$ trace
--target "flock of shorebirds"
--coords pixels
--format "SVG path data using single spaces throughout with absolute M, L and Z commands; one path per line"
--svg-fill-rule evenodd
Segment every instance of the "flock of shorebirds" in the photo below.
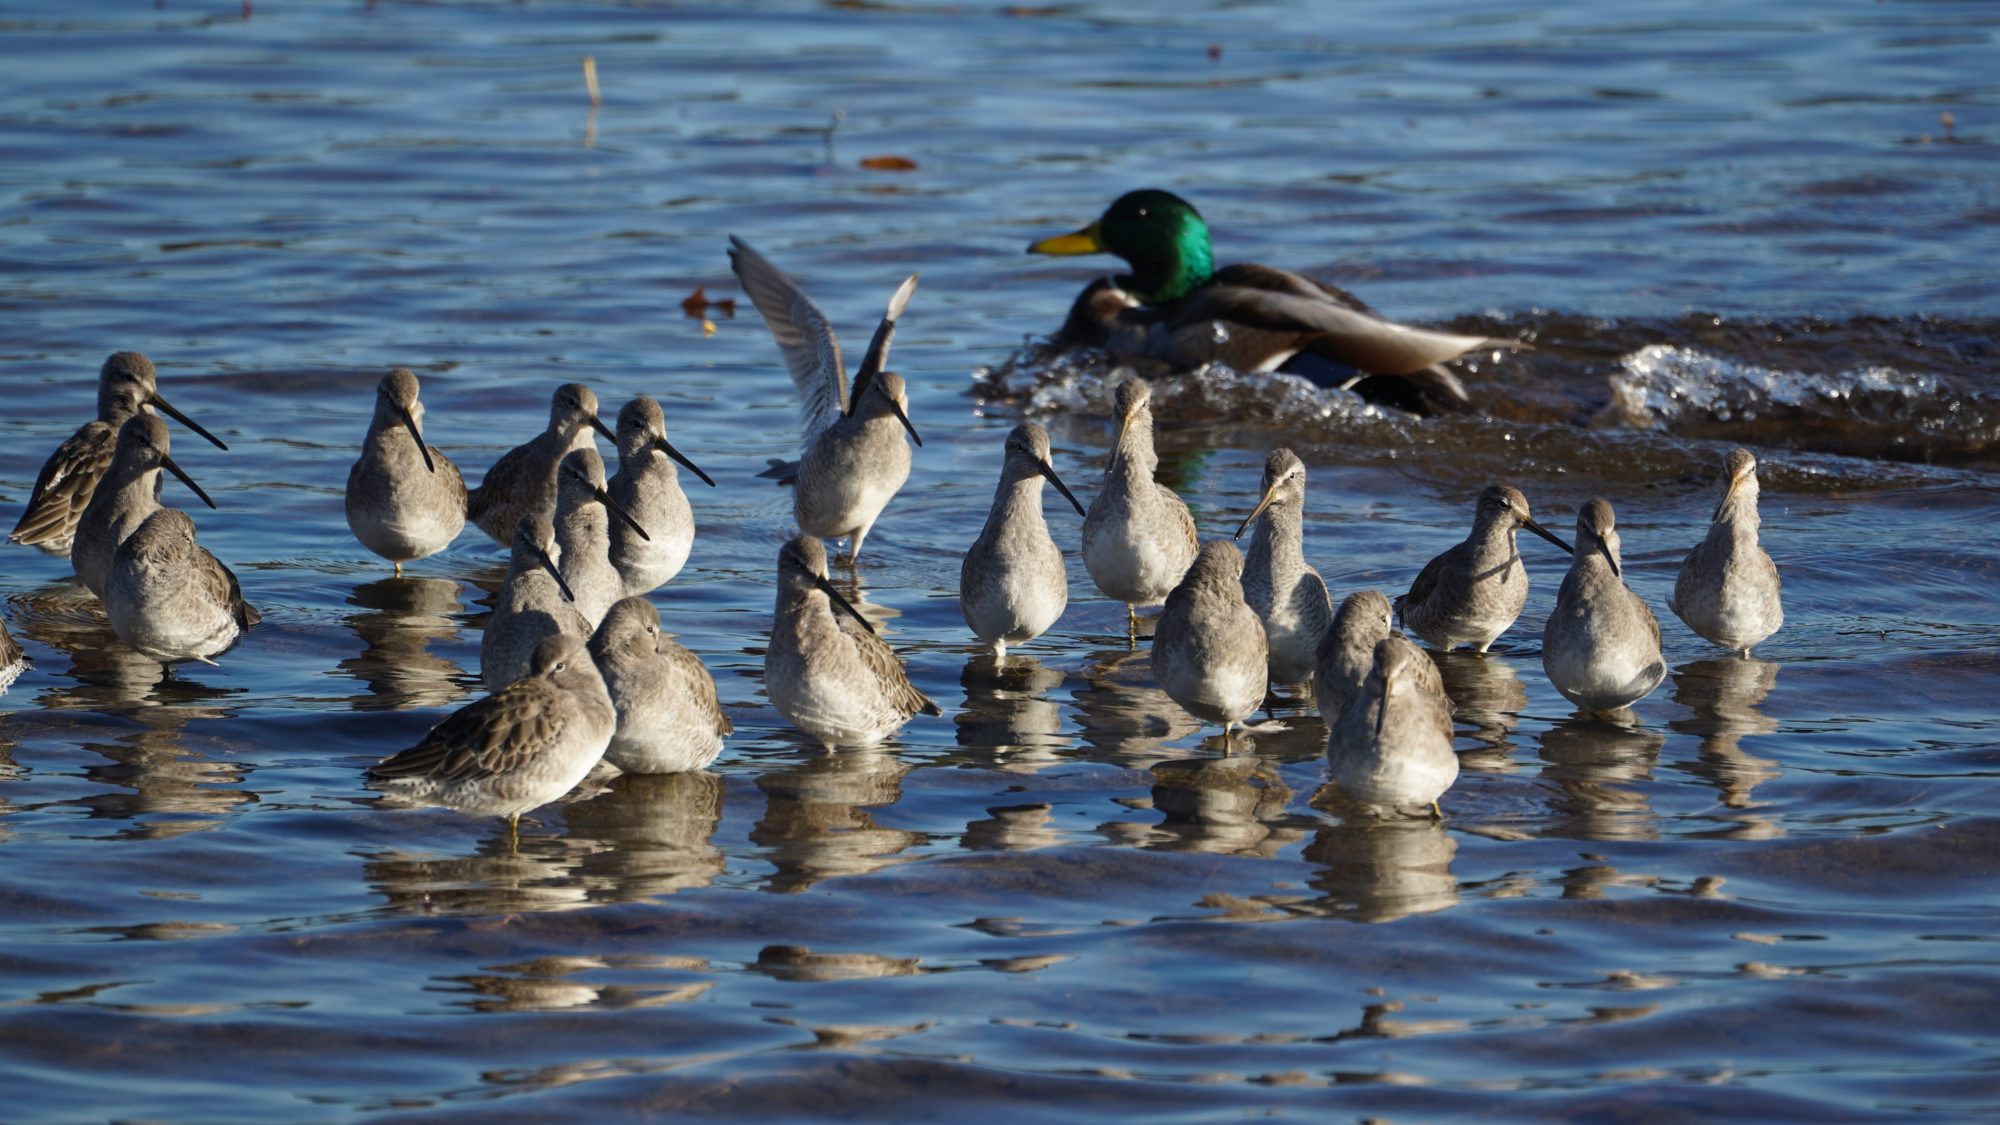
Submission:
M 1102 486 L 1086 510 L 1056 473 L 1044 429 L 1024 422 L 1007 436 L 992 509 L 961 563 L 960 606 L 969 628 L 997 657 L 1051 629 L 1068 605 L 1067 566 L 1041 511 L 1047 482 L 1082 516 L 1081 557 L 1096 588 L 1125 605 L 1135 645 L 1139 607 L 1161 604 L 1150 651 L 1158 686 L 1197 719 L 1222 726 L 1224 747 L 1275 686 L 1311 684 L 1335 781 L 1359 803 L 1384 810 L 1431 807 L 1457 777 L 1451 710 L 1436 664 L 1393 623 L 1438 649 L 1486 649 L 1520 616 L 1529 588 L 1515 539 L 1523 527 L 1573 556 L 1542 637 L 1543 665 L 1553 685 L 1584 712 L 1614 712 L 1648 695 L 1666 676 L 1657 618 L 1623 582 L 1613 508 L 1595 499 L 1578 513 L 1575 549 L 1535 521 L 1521 492 L 1498 484 L 1479 494 L 1470 535 L 1429 562 L 1401 598 L 1359 590 L 1335 605 L 1303 551 L 1305 465 L 1284 448 L 1268 455 L 1259 501 L 1231 538 L 1201 543 L 1188 505 L 1157 480 L 1150 384 L 1132 376 L 1115 387 L 1117 436 Z M 602 761 L 628 772 L 665 773 L 706 767 L 732 729 L 702 661 L 664 634 L 648 593 L 679 574 L 691 554 L 696 524 L 677 469 L 716 483 L 668 441 L 659 403 L 636 397 L 606 429 L 593 391 L 577 383 L 555 389 L 546 430 L 498 459 L 473 490 L 445 454 L 425 443 L 418 378 L 399 367 L 380 380 L 368 431 L 346 484 L 346 516 L 358 541 L 397 566 L 440 552 L 471 522 L 512 553 L 479 653 L 487 695 L 437 724 L 420 743 L 370 767 L 369 783 L 404 799 L 509 819 L 565 795 Z M 850 563 L 910 471 L 915 430 L 902 377 L 885 368 L 892 337 L 918 279 L 902 282 L 850 381 L 831 324 L 789 275 L 733 237 L 731 266 L 774 337 L 803 400 L 802 456 L 766 473 L 792 484 L 798 535 L 781 546 L 764 688 L 779 714 L 828 749 L 874 745 L 938 706 L 911 682 L 898 656 L 830 580 L 824 540 L 848 540 Z M 1163 192 L 1133 192 L 1084 230 L 1030 247 L 1046 254 L 1108 249 L 1132 262 L 1135 273 L 1092 284 L 1078 299 L 1063 333 L 1075 342 L 1178 363 L 1219 359 L 1257 371 L 1311 350 L 1434 395 L 1463 390 L 1439 362 L 1493 342 L 1394 325 L 1339 291 L 1266 266 L 1211 267 L 1205 227 L 1187 204 Z M 165 401 L 146 357 L 121 351 L 102 365 L 97 414 L 49 458 L 11 540 L 70 558 L 122 642 L 156 661 L 212 661 L 260 619 L 230 570 L 199 544 L 189 515 L 159 503 L 163 470 L 214 506 L 171 456 L 164 413 L 222 449 L 225 445 Z M 1742 448 L 1731 452 L 1709 532 L 1684 561 L 1669 607 L 1699 635 L 1745 654 L 1782 624 L 1778 571 L 1758 543 L 1756 460 Z M 0 688 L 18 672 L 21 652 L 0 623 Z M 619 468 L 608 479 L 594 437 L 615 443 Z M 1272 339 L 1283 313 L 1301 325 L 1289 339 Z M 1243 351 L 1260 331 L 1278 358 Z M 1253 528 L 1247 558 L 1234 541 Z

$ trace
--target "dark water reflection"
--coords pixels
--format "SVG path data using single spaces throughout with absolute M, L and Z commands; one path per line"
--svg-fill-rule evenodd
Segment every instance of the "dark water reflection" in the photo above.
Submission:
M 175 449 L 219 503 L 196 519 L 267 619 L 217 665 L 164 669 L 121 648 L 61 560 L 0 547 L 6 622 L 37 663 L 0 699 L 0 1088 L 20 1120 L 1102 1118 L 1978 1120 L 2000 1114 L 1992 1056 L 2000 674 L 2000 384 L 1995 381 L 1992 24 L 1973 7 L 1925 2 L 1600 13 L 1503 3 L 1102 7 L 536 4 L 78 5 L 43 0 L 0 16 L 12 81 L 0 93 L 0 507 L 12 518 L 47 453 L 89 413 L 89 376 L 112 349 L 148 351 L 173 399 L 231 444 Z M 1111 259 L 1029 259 L 1020 249 L 1145 183 L 1182 191 L 1211 219 L 1219 256 L 1307 268 L 1399 317 L 1536 345 L 1468 367 L 1476 415 L 1417 422 L 1287 378 L 1220 374 L 1156 386 L 1162 469 L 1213 538 L 1247 514 L 1267 450 L 1287 444 L 1310 465 L 1305 549 L 1334 592 L 1404 589 L 1427 557 L 1463 536 L 1470 497 L 1495 478 L 1520 486 L 1552 527 L 1596 494 L 1617 503 L 1630 584 L 1660 611 L 1673 680 L 1615 724 L 1577 718 L 1545 682 L 1536 645 L 1561 567 L 1532 553 L 1528 610 L 1494 653 L 1440 656 L 1465 768 L 1440 821 L 1365 817 L 1326 781 L 1323 722 L 1281 698 L 1230 755 L 1155 685 L 1147 647 L 1083 574 L 1073 513 L 1049 507 L 1072 579 L 1064 620 L 997 668 L 968 638 L 952 597 L 958 559 L 990 503 L 1000 438 L 1026 412 L 1050 428 L 1058 468 L 1087 502 L 1112 442 L 1103 362 L 1008 363 Z M 521 827 L 377 802 L 360 773 L 468 700 L 502 554 L 473 534 L 397 579 L 351 540 L 338 496 L 383 369 L 421 372 L 430 437 L 472 476 L 542 425 L 554 383 L 661 400 L 674 441 L 720 482 L 690 495 L 701 527 L 688 569 L 654 597 L 670 632 L 709 663 L 737 732 L 711 770 L 673 778 L 598 777 Z M 873 751 L 826 754 L 785 730 L 760 683 L 774 553 L 790 532 L 790 495 L 753 475 L 796 449 L 796 395 L 758 318 L 682 315 L 690 291 L 738 297 L 721 249 L 735 232 L 796 273 L 857 353 L 895 282 L 923 273 L 894 352 L 925 444 L 855 571 L 836 574 L 945 710 Z M 1677 563 L 1712 511 L 1722 454 L 1736 441 L 1758 447 L 1766 541 L 1784 573 L 1788 624 L 1750 660 L 1726 658 L 1663 611 Z M 595 57 L 605 103 L 584 104 L 582 55 Z

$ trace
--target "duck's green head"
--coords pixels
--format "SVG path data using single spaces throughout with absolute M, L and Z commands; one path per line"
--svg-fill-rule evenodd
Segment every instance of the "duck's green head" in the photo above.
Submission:
M 1038 241 L 1028 248 L 1030 253 L 1073 255 L 1107 251 L 1127 261 L 1133 272 L 1122 284 L 1131 294 L 1146 304 L 1159 304 L 1178 299 L 1210 279 L 1214 271 L 1212 247 L 1208 227 L 1194 207 L 1174 194 L 1154 188 L 1129 192 L 1114 202 L 1097 221 L 1075 232 Z

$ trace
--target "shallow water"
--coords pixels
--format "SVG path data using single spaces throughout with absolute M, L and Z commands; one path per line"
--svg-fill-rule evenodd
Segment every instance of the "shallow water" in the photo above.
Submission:
M 220 503 L 196 518 L 267 620 L 215 668 L 160 669 L 119 648 L 62 563 L 16 547 L 0 551 L 7 621 L 37 663 L 0 700 L 0 1079 L 10 1119 L 925 1115 L 1234 1118 L 1246 1110 L 1399 1118 L 1965 1118 L 2000 1112 L 1993 1039 L 2000 605 L 2000 402 L 1992 13 L 1960 4 L 1621 6 L 1614 15 L 1497 3 L 1125 6 L 163 4 L 0 12 L 1 502 L 15 511 L 43 458 L 89 411 L 91 374 L 110 350 L 147 351 L 174 402 L 232 444 L 226 455 L 176 433 L 178 458 Z M 1335 590 L 1401 587 L 1463 531 L 1479 486 L 1510 479 L 1559 532 L 1593 494 L 1616 502 L 1631 583 L 1658 607 L 1713 504 L 1713 478 L 1730 443 L 1760 451 L 1765 539 L 1784 571 L 1788 623 L 1751 661 L 1727 659 L 1665 616 L 1670 679 L 1621 726 L 1574 718 L 1541 674 L 1537 640 L 1563 561 L 1524 539 L 1534 595 L 1495 657 L 1445 657 L 1465 769 L 1442 823 L 1369 824 L 1326 787 L 1319 720 L 1285 708 L 1230 760 L 1162 695 L 1075 557 L 1075 514 L 1047 509 L 1071 557 L 1072 606 L 1057 629 L 996 673 L 960 622 L 951 576 L 989 501 L 1002 435 L 1024 411 L 1051 425 L 1058 468 L 1086 499 L 1108 452 L 1103 367 L 1020 352 L 1110 260 L 1028 259 L 1020 249 L 1148 183 L 1181 191 L 1211 218 L 1221 255 L 1313 269 L 1399 317 L 1533 342 L 1467 376 L 1484 416 L 1418 422 L 1282 377 L 1161 385 L 1163 470 L 1215 535 L 1249 512 L 1265 450 L 1290 443 L 1310 464 L 1308 552 Z M 556 382 L 662 399 L 674 441 L 722 484 L 692 496 L 702 528 L 689 569 L 654 600 L 715 675 L 738 734 L 710 773 L 615 780 L 529 817 L 517 850 L 493 822 L 375 805 L 360 772 L 476 694 L 478 630 L 503 557 L 474 533 L 398 582 L 347 535 L 339 495 L 381 371 L 397 363 L 422 375 L 431 437 L 471 475 L 538 428 Z M 760 687 L 773 555 L 790 527 L 789 498 L 752 475 L 796 443 L 793 392 L 755 315 L 685 317 L 686 294 L 736 295 L 722 247 L 735 232 L 799 276 L 857 350 L 897 279 L 924 273 L 895 352 L 926 442 L 857 579 L 923 688 L 947 708 L 879 750 L 822 755 L 778 720 Z M 578 70 L 594 55 L 606 103 L 590 112 Z

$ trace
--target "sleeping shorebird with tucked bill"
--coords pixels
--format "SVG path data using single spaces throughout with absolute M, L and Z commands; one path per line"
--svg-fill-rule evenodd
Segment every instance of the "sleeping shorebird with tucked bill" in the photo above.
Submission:
M 1528 579 L 1517 550 L 1517 529 L 1524 527 L 1569 553 L 1572 548 L 1532 519 L 1525 496 L 1510 486 L 1492 485 L 1478 497 L 1473 528 L 1465 540 L 1430 560 L 1414 581 L 1408 593 L 1394 602 L 1403 624 L 1424 641 L 1446 652 L 1465 644 L 1483 653 L 1519 617 L 1528 596 Z
M 502 547 L 511 543 L 521 517 L 535 513 L 553 519 L 556 501 L 557 471 L 564 455 L 576 449 L 595 448 L 593 432 L 615 442 L 617 438 L 598 417 L 598 399 L 589 387 L 574 383 L 559 386 L 552 396 L 548 425 L 543 433 L 504 454 L 487 472 L 480 485 L 467 495 L 467 517 Z
M 1623 583 L 1619 537 L 1611 504 L 1595 498 L 1579 511 L 1575 555 L 1544 629 L 1542 657 L 1545 671 L 1558 691 L 1583 711 L 1600 713 L 1616 711 L 1646 696 L 1662 682 L 1666 673 L 1658 621 L 1646 603 Z
M 1005 660 L 1007 645 L 1035 639 L 1052 626 L 1067 606 L 1068 582 L 1062 553 L 1051 537 L 1042 511 L 1043 483 L 1049 481 L 1082 516 L 1084 508 L 1057 475 L 1050 461 L 1050 442 L 1045 429 L 1034 423 L 1021 423 L 1006 438 L 1001 476 L 984 528 L 962 559 L 959 598 L 963 617 L 981 642 L 991 646 L 996 660 Z
M 778 556 L 778 586 L 771 638 L 765 657 L 765 687 L 774 707 L 789 721 L 827 748 L 873 746 L 898 730 L 915 714 L 942 715 L 940 707 L 914 686 L 896 653 L 828 580 L 824 546 L 817 537 L 802 534 L 785 543 Z
M 605 752 L 605 760 L 626 773 L 674 773 L 703 769 L 719 755 L 725 737 L 734 727 L 721 708 L 715 683 L 700 659 L 661 631 L 658 610 L 642 596 L 628 596 L 613 605 L 591 638 L 588 648 L 603 676 L 617 715 L 617 730 Z
M 194 660 L 214 665 L 213 657 L 228 649 L 251 627 L 262 620 L 260 613 L 245 601 L 237 577 L 197 541 L 193 518 L 178 509 L 161 507 L 145 519 L 115 550 L 103 594 L 104 609 L 114 632 L 127 646 L 161 663 Z
M 119 429 L 111 461 L 79 520 L 71 549 L 71 560 L 79 581 L 102 601 L 115 549 L 161 506 L 158 499 L 162 469 L 172 473 L 212 510 L 216 504 L 169 456 L 171 437 L 166 425 L 152 414 L 133 414 Z
M 505 817 L 514 836 L 522 813 L 560 798 L 583 780 L 602 758 L 616 728 L 616 717 L 605 684 L 581 637 L 548 637 L 535 648 L 527 674 L 486 697 L 465 706 L 431 729 L 420 743 L 371 766 L 366 773 L 370 784 L 403 800 L 441 805 L 472 814 Z
M 119 431 L 127 419 L 156 408 L 224 451 L 228 446 L 169 404 L 158 392 L 156 368 L 146 356 L 136 352 L 119 352 L 109 356 L 100 368 L 97 396 L 97 419 L 82 426 L 47 459 L 34 485 L 27 506 L 8 539 L 59 556 L 70 555 L 78 523 L 113 461 Z
M 1333 617 L 1329 594 L 1319 573 L 1305 560 L 1303 548 L 1303 515 L 1306 477 L 1304 464 L 1288 449 L 1280 448 L 1269 453 L 1263 472 L 1260 502 L 1236 532 L 1236 538 L 1255 525 L 1243 572 L 1244 596 L 1262 623 L 1267 642 L 1271 683 L 1285 685 L 1303 682 L 1313 675 L 1317 647 Z
M 1781 581 L 1775 564 L 1759 543 L 1759 487 L 1756 457 L 1740 446 L 1728 454 L 1722 494 L 1705 539 L 1686 554 L 1668 607 L 1699 636 L 1749 657 L 1751 648 L 1777 631 L 1782 625 Z
M 914 291 L 918 275 L 912 274 L 897 288 L 849 388 L 837 339 L 826 317 L 791 277 L 734 235 L 729 253 L 734 272 L 774 337 L 802 399 L 804 434 L 801 459 L 795 466 L 777 461 L 766 475 L 795 483 L 794 514 L 799 530 L 823 539 L 852 538 L 848 562 L 857 561 L 863 540 L 909 475 L 912 455 L 903 431 L 920 447 L 923 442 L 909 419 L 907 389 L 902 376 L 884 369 L 896 325 Z
M 425 410 L 419 396 L 419 379 L 407 368 L 392 369 L 378 384 L 373 414 L 359 457 L 350 469 L 345 495 L 345 510 L 350 529 L 367 549 L 391 561 L 399 578 L 404 563 L 428 557 L 451 544 L 466 523 L 467 490 L 458 468 L 441 452 L 425 443 L 422 427 Z
M 628 512 L 649 534 L 642 537 L 622 520 L 612 522 L 610 559 L 623 578 L 623 590 L 627 596 L 646 593 L 668 582 L 682 569 L 690 553 L 696 529 L 692 509 L 680 485 L 676 463 L 688 469 L 712 489 L 716 482 L 667 440 L 661 406 L 649 396 L 639 396 L 620 409 L 616 427 L 619 467 L 606 486 L 612 502 Z
M 1082 529 L 1083 554 L 1087 570 L 1101 593 L 1124 603 L 1128 611 L 1128 637 L 1137 637 L 1137 607 L 1161 603 L 1178 584 L 1195 558 L 1199 546 L 1195 523 L 1186 503 L 1169 488 L 1153 479 L 1159 462 L 1154 445 L 1150 385 L 1133 376 L 1119 384 L 1114 394 L 1119 428 L 1102 488 L 1089 506 Z

